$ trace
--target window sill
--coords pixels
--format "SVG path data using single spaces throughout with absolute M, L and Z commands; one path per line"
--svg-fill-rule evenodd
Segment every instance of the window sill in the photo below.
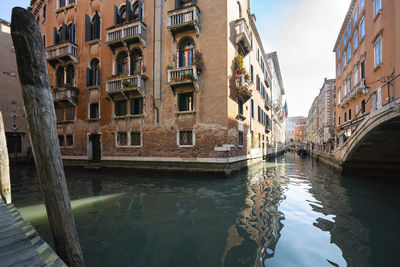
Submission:
M 380 63 L 380 64 L 376 66 L 373 70 L 373 72 L 375 72 L 379 69 L 380 69 L 383 64 L 384 63 Z
M 176 112 L 177 117 L 178 116 L 185 115 L 193 115 L 197 112 L 193 111 L 180 111 Z
M 70 149 L 74 148 L 74 146 L 60 146 L 60 148 Z
M 122 119 L 126 119 L 127 117 L 127 115 L 124 115 L 120 116 L 113 116 L 113 119 L 118 120 Z
M 63 7 L 56 9 L 56 12 L 57 14 L 68 10 L 69 9 L 76 7 L 76 3 L 73 3 L 69 4 Z
M 100 120 L 100 118 L 91 118 L 87 119 L 87 122 L 99 122 Z
M 181 148 L 190 148 L 194 147 L 194 145 L 177 145 Z
M 100 88 L 100 86 L 98 85 L 93 85 L 91 86 L 87 86 L 87 90 L 99 90 Z
M 130 118 L 135 119 L 140 119 L 144 118 L 144 114 L 138 114 L 132 115 L 132 114 L 127 116 Z
M 91 40 L 87 42 L 89 46 L 90 45 L 101 44 L 101 40 L 99 39 L 95 39 Z

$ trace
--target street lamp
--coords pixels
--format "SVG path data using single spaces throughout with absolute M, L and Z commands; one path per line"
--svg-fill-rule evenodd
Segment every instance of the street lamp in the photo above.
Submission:
M 362 89 L 363 94 L 367 95 L 369 92 L 370 91 L 370 87 L 369 87 L 366 85 L 364 85 L 364 87 Z

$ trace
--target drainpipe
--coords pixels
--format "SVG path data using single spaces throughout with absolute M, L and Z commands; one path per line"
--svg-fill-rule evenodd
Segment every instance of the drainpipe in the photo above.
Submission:
M 156 113 L 156 123 L 159 123 L 159 115 L 161 105 L 162 97 L 162 69 L 163 71 L 162 64 L 162 38 L 163 20 L 163 16 L 164 0 L 154 0 L 154 24 L 153 29 L 154 33 L 153 56 L 153 90 L 154 106 Z

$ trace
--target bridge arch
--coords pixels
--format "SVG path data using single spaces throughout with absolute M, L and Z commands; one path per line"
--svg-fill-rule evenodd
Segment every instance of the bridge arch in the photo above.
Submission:
M 367 169 L 377 167 L 390 166 L 399 168 L 400 164 L 400 103 L 392 103 L 372 113 L 358 126 L 358 130 L 353 134 L 341 148 L 336 151 L 335 157 L 342 162 L 343 169 L 347 166 L 365 166 Z

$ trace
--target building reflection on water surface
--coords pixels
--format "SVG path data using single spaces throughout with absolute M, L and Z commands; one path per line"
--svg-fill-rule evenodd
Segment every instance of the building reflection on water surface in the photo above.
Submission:
M 136 175 L 130 172 L 106 171 L 97 172 L 75 169 L 67 169 L 68 184 L 71 197 L 77 203 L 74 214 L 87 266 L 258 266 L 288 266 L 292 264 L 299 266 L 395 266 L 396 237 L 400 234 L 395 222 L 399 221 L 398 195 L 394 186 L 377 185 L 374 181 L 359 180 L 349 177 L 341 177 L 325 166 L 307 158 L 302 158 L 293 153 L 288 153 L 283 157 L 236 174 L 228 179 L 171 175 Z M 41 196 L 34 168 L 26 165 L 15 165 L 12 170 L 14 204 L 23 210 L 41 203 Z M 32 222 L 42 237 L 51 244 L 51 233 L 44 213 Z

